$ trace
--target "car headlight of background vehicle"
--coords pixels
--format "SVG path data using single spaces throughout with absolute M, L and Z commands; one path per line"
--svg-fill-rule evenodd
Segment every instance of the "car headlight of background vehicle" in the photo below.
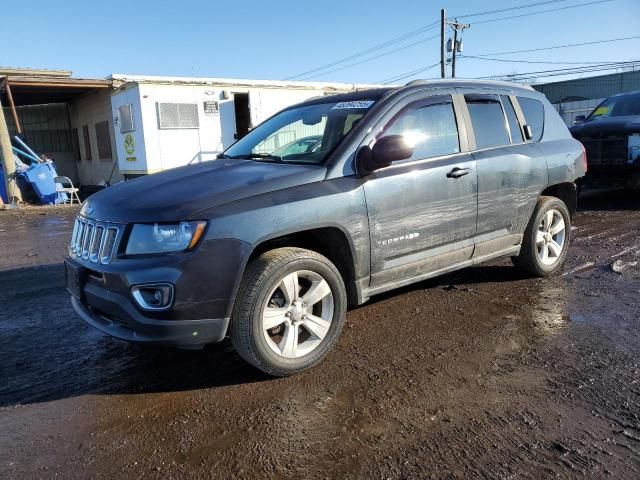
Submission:
M 183 251 L 191 248 L 195 246 L 201 238 L 207 223 L 203 221 L 196 221 L 194 222 L 185 222 L 166 224 L 154 223 L 156 224 L 134 224 L 127 243 L 126 252 L 127 255 L 162 253 L 166 253 Z

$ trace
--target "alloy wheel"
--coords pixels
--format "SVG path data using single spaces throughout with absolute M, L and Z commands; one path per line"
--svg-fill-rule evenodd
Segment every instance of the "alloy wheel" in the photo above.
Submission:
M 315 272 L 307 270 L 300 270 L 288 274 L 280 280 L 269 295 L 262 312 L 262 329 L 267 343 L 273 352 L 285 358 L 298 358 L 308 354 L 318 347 L 326 336 L 330 328 L 334 312 L 334 300 L 332 291 L 328 283 L 322 276 Z
M 547 266 L 553 265 L 561 256 L 566 239 L 566 227 L 564 219 L 560 211 L 553 209 L 549 209 L 543 216 L 536 233 L 536 244 L 538 257 L 541 263 Z

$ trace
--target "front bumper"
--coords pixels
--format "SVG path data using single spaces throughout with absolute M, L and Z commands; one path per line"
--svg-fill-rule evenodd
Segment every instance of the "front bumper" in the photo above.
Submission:
M 220 341 L 225 337 L 229 322 L 229 318 L 188 320 L 162 320 L 147 317 L 138 311 L 127 298 L 117 293 L 104 289 L 92 284 L 86 284 L 84 288 L 84 297 L 83 302 L 72 296 L 71 301 L 75 310 L 84 321 L 101 331 L 116 338 L 132 342 L 151 343 L 182 348 L 199 348 L 207 344 Z

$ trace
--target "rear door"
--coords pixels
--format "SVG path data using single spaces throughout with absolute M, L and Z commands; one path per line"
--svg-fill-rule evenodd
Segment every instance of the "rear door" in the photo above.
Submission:
M 371 283 L 372 291 L 379 286 L 408 283 L 427 274 L 470 259 L 473 251 L 473 239 L 476 228 L 477 201 L 475 161 L 467 151 L 466 138 L 458 104 L 451 95 L 440 94 L 406 101 L 382 120 L 381 131 L 377 125 L 372 139 L 390 135 L 401 135 L 415 148 L 413 157 L 372 173 L 366 177 L 364 186 L 370 224 L 371 246 Z
M 464 91 L 464 101 L 471 131 L 469 140 L 476 163 L 478 179 L 478 215 L 474 257 L 479 257 L 511 248 L 521 243 L 523 234 L 540 192 L 547 183 L 547 168 L 544 155 L 534 142 L 525 142 L 516 98 L 507 94 L 490 94 L 480 91 Z

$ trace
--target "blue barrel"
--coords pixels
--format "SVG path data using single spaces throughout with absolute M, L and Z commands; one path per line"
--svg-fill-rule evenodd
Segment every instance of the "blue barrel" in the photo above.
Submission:
M 56 190 L 56 186 L 54 179 L 57 175 L 55 168 L 51 162 L 47 162 L 32 166 L 30 169 L 20 174 L 26 181 L 30 183 L 34 191 L 42 203 L 51 205 L 55 204 L 59 201 L 59 196 Z

